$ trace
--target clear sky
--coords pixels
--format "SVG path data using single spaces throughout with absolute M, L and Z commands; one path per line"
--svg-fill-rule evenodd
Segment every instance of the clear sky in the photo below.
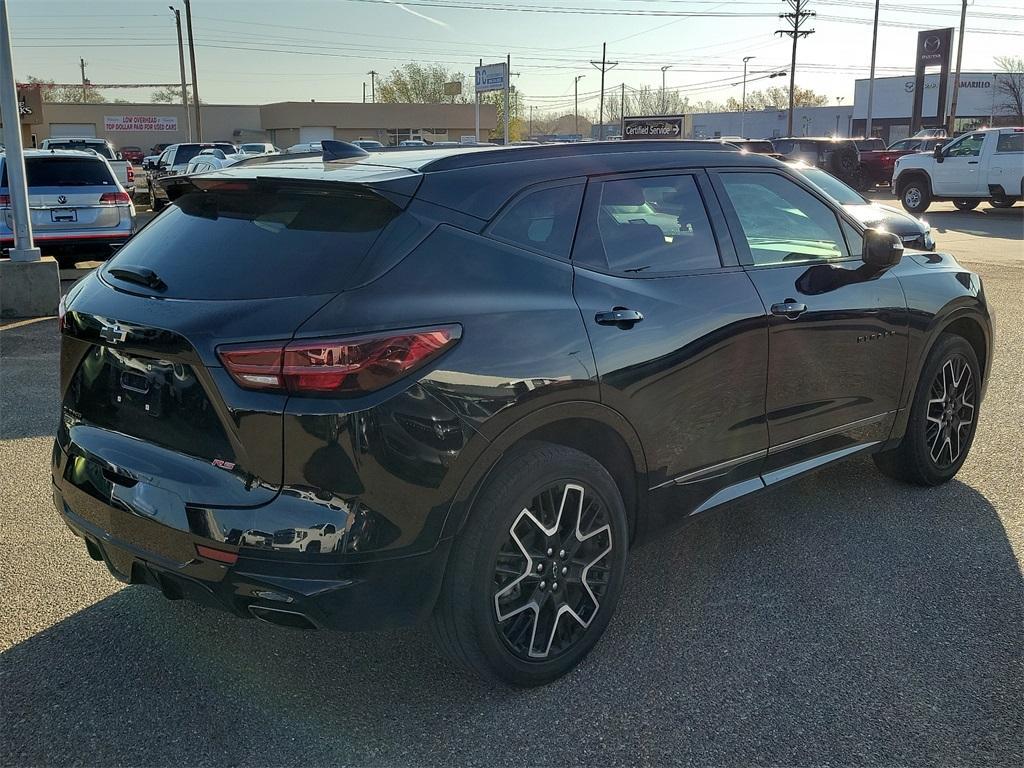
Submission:
M 404 4 L 396 0 L 192 0 L 200 95 L 207 103 L 259 103 L 284 100 L 359 101 L 370 69 L 385 73 L 408 61 L 439 64 L 471 74 L 477 60 L 500 61 L 511 52 L 514 82 L 537 111 L 571 111 L 574 77 L 580 75 L 581 110 L 595 109 L 599 72 L 588 62 L 600 58 L 602 41 L 608 43 L 608 60 L 620 62 L 606 77 L 606 88 L 661 86 L 661 66 L 670 64 L 665 83 L 693 100 L 739 98 L 743 56 L 751 55 L 749 89 L 784 83 L 782 79 L 757 84 L 758 72 L 789 68 L 790 41 L 772 34 L 783 25 L 777 15 L 789 9 L 782 0 L 566 0 L 419 0 Z M 183 9 L 181 0 L 9 0 L 17 79 L 32 75 L 61 82 L 80 82 L 79 57 L 86 58 L 88 78 L 95 83 L 171 83 L 179 81 L 174 19 L 167 3 Z M 813 35 L 799 42 L 797 84 L 851 104 L 854 79 L 868 75 L 873 0 L 811 0 Z M 953 0 L 883 0 L 878 49 L 878 75 L 912 72 L 916 30 L 959 25 L 960 3 Z M 1011 0 L 975 0 L 969 6 L 962 70 L 991 72 L 993 55 L 1024 54 L 1024 6 Z M 117 93 L 123 98 L 144 100 L 152 88 Z

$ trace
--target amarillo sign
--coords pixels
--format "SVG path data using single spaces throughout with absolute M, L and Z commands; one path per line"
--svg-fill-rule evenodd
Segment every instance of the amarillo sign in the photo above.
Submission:
M 683 134 L 683 125 L 684 119 L 682 115 L 664 116 L 624 117 L 623 122 L 623 139 L 680 139 Z
M 120 116 L 104 116 L 104 130 L 109 131 L 177 131 L 177 116 L 125 115 Z

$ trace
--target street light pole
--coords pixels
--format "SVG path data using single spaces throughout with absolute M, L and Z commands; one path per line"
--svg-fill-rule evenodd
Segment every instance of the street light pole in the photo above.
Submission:
M 39 261 L 41 257 L 40 249 L 33 245 L 21 131 L 21 117 L 14 72 L 10 30 L 6 0 L 0 0 L 0 111 L 3 115 L 3 131 L 6 155 L 5 170 L 8 177 L 8 191 L 13 220 L 13 246 L 9 251 L 10 261 Z
M 174 13 L 175 17 L 178 45 L 181 94 L 188 141 L 192 142 L 192 133 L 191 122 L 189 113 L 188 98 L 184 58 L 184 51 L 180 11 L 169 5 L 168 8 Z
M 661 67 L 662 79 L 661 104 L 661 110 L 662 114 L 665 114 L 667 108 L 666 99 L 666 89 L 665 76 L 666 72 L 672 65 L 666 65 Z
M 741 125 L 740 136 L 745 138 L 745 124 L 746 102 L 746 92 L 747 72 L 748 62 L 757 56 L 747 56 L 743 58 L 743 82 L 742 89 L 741 112 Z
M 197 77 L 195 54 L 195 45 L 193 35 L 190 0 L 183 0 L 185 7 L 187 34 L 189 46 L 190 60 L 192 83 L 192 90 L 193 106 L 195 114 L 195 140 L 202 142 L 202 137 L 201 116 Z
M 872 138 L 873 97 L 875 78 L 876 55 L 878 32 L 880 0 L 875 0 L 872 46 L 869 78 L 866 123 L 865 132 L 865 138 Z
M 955 134 L 955 125 L 957 109 L 959 85 L 961 77 L 961 68 L 967 6 L 967 0 L 962 0 L 962 4 L 958 43 L 956 69 L 950 108 L 950 112 L 948 124 L 948 135 L 952 138 Z M 945 88 L 947 84 L 943 83 L 940 87 Z
M 578 99 L 578 81 L 586 76 L 584 75 L 579 75 L 575 77 L 574 84 L 574 100 L 575 134 L 579 136 L 579 122 Z

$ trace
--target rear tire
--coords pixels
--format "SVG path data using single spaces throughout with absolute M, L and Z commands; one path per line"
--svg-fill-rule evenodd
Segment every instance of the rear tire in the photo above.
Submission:
M 969 211 L 973 210 L 978 206 L 980 201 L 964 199 L 954 199 L 952 202 L 957 209 L 961 211 Z
M 920 214 L 925 212 L 929 206 L 932 199 L 930 189 L 927 181 L 920 178 L 914 178 L 904 183 L 901 187 L 900 194 L 902 206 L 909 212 L 915 214 Z
M 154 212 L 160 212 L 165 206 L 165 202 L 159 199 L 155 194 L 153 186 L 151 184 L 149 188 L 150 194 L 150 200 L 151 210 Z
M 876 466 L 885 474 L 896 479 L 923 486 L 933 486 L 947 482 L 958 472 L 968 454 L 975 435 L 979 411 L 980 369 L 974 350 L 964 338 L 953 334 L 943 334 L 938 340 L 929 355 L 921 372 L 904 436 L 896 448 L 873 455 Z
M 626 514 L 618 487 L 603 466 L 588 455 L 570 448 L 544 443 L 528 443 L 501 461 L 474 503 L 467 522 L 454 545 L 439 600 L 430 625 L 439 648 L 457 664 L 485 680 L 526 688 L 546 684 L 571 671 L 598 642 L 611 618 L 623 584 L 628 543 Z
M 989 201 L 991 206 L 995 208 L 1002 209 L 1007 209 L 1012 208 L 1015 204 L 1017 200 L 1011 199 L 994 199 Z

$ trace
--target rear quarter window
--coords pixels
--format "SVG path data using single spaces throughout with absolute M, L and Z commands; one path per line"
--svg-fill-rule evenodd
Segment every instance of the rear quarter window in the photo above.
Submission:
M 490 230 L 490 234 L 496 238 L 544 253 L 564 258 L 568 257 L 576 227 L 584 186 L 582 182 L 567 185 L 548 187 L 523 194 L 498 216 Z
M 1003 133 L 999 135 L 996 148 L 996 152 L 1001 153 L 1015 153 L 1024 152 L 1024 131 L 1016 131 L 1011 133 Z

